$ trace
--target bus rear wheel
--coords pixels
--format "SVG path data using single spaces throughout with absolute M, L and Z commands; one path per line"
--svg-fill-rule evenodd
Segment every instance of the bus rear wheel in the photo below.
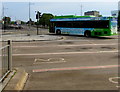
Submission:
M 56 29 L 56 34 L 60 35 L 61 33 L 62 32 L 58 29 L 57 31 Z
M 91 32 L 90 31 L 86 31 L 84 35 L 86 37 L 91 37 Z

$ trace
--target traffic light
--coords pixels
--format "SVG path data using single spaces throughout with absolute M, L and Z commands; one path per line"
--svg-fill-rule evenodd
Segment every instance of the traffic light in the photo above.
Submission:
M 42 14 L 38 11 L 37 10 L 36 19 L 40 19 L 41 15 Z

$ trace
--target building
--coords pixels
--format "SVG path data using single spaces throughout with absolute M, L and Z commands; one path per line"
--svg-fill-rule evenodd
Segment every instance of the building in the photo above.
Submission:
M 118 15 L 119 10 L 120 12 L 120 0 L 118 3 L 118 10 L 111 11 L 111 15 L 117 17 Z
M 111 11 L 111 15 L 117 17 L 118 17 L 118 13 L 120 10 L 120 0 L 118 3 L 118 10 L 115 10 Z
M 117 17 L 118 15 L 118 10 L 113 10 L 115 11 L 111 11 L 111 15 Z
M 118 10 L 120 10 L 120 0 L 118 3 Z
M 88 11 L 83 14 L 86 16 L 94 16 L 98 17 L 99 16 L 99 12 L 97 11 Z

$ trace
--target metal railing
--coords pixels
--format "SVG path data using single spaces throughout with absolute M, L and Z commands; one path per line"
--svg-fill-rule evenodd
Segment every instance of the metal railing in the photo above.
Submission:
M 6 46 L 0 48 L 0 53 L 1 51 L 0 56 L 0 81 L 1 83 L 4 79 L 12 69 L 12 41 L 8 40 L 10 41 L 8 41 Z

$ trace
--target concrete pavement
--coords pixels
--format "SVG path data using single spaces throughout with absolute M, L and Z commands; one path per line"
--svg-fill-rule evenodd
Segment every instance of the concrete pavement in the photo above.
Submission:
M 11 72 L 6 78 L 3 82 L 2 84 L 1 82 L 3 92 L 7 90 L 7 91 L 12 90 L 22 90 L 28 77 L 28 73 L 25 72 L 25 70 L 20 68 L 20 69 L 18 68 L 16 69 L 15 69 L 12 71 Z M 42 35 L 35 35 L 21 34 L 13 34 L 9 35 L 2 35 L 2 39 L 3 41 L 12 40 L 14 42 L 20 42 L 18 41 L 22 42 L 26 41 L 24 42 L 31 41 L 43 41 L 58 40 L 63 39 L 63 37 L 59 36 Z
M 10 35 L 2 35 L 2 40 L 5 41 L 9 40 L 16 41 L 44 41 L 55 40 L 59 40 L 64 38 L 61 36 L 55 36 L 51 35 L 53 36 L 49 35 L 35 35 L 21 34 L 14 34 Z
M 24 69 L 18 68 L 17 68 L 12 71 L 11 72 L 6 78 L 3 82 L 3 86 L 2 84 L 3 87 L 2 88 L 3 92 L 10 91 L 16 91 L 14 90 L 18 91 L 19 89 L 19 91 L 23 89 L 24 85 L 27 80 L 28 76 L 28 72 L 27 74 Z M 6 82 L 6 80 L 7 80 L 7 81 Z

